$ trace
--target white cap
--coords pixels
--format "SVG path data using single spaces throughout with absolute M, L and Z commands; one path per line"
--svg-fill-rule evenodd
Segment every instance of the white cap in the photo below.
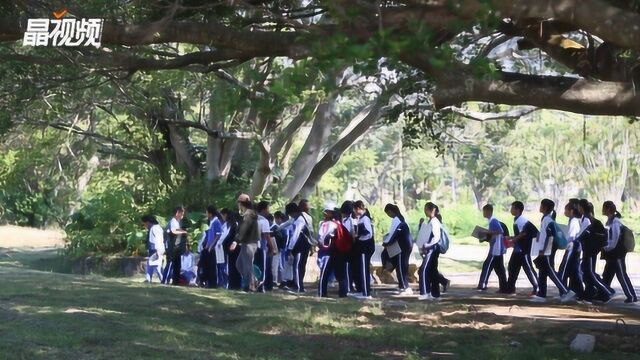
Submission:
M 336 207 L 336 204 L 332 202 L 327 202 L 324 204 L 323 211 L 323 212 L 330 211 L 334 211 Z

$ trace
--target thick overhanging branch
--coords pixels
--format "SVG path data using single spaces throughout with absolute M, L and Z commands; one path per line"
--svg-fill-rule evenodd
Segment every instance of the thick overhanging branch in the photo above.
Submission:
M 176 120 L 160 120 L 166 124 L 176 126 L 176 127 L 191 128 L 197 129 L 206 132 L 210 136 L 217 139 L 223 139 L 246 140 L 254 140 L 258 139 L 257 134 L 250 132 L 244 132 L 238 131 L 228 132 L 217 130 L 213 130 L 206 126 L 197 122 Z
M 521 107 L 507 111 L 498 113 L 488 112 L 482 112 L 472 111 L 454 106 L 453 106 L 442 109 L 443 112 L 449 112 L 457 114 L 471 120 L 482 122 L 486 121 L 509 120 L 517 119 L 521 117 L 532 113 L 540 109 L 539 108 L 533 107 Z
M 640 94 L 636 93 L 631 83 L 603 82 L 599 81 L 557 76 L 541 76 L 512 73 L 502 73 L 496 78 L 488 78 L 480 79 L 464 71 L 456 71 L 440 76 L 436 81 L 436 90 L 433 95 L 434 103 L 438 109 L 470 101 L 483 101 L 497 104 L 516 105 L 528 105 L 544 108 L 561 110 L 584 114 L 601 115 L 640 116 Z

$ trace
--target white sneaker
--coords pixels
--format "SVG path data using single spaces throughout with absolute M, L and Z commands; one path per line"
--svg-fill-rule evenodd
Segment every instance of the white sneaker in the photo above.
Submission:
M 546 303 L 547 301 L 547 299 L 543 297 L 537 296 L 537 295 L 529 298 L 530 303 L 531 302 L 542 303 Z
M 357 295 L 355 295 L 355 297 L 356 299 L 365 301 L 367 300 L 371 300 L 374 298 L 371 296 L 366 296 L 359 294 Z
M 565 294 L 565 295 L 561 297 L 561 302 L 564 303 L 570 302 L 575 300 L 576 296 L 576 294 L 574 291 L 570 290 Z
M 405 296 L 409 295 L 413 295 L 413 291 L 412 288 L 409 287 L 405 289 L 400 291 L 399 294 L 400 295 L 405 295 Z
M 434 297 L 430 294 L 426 294 L 424 295 L 420 295 L 418 298 L 418 300 L 423 301 L 430 300 L 428 301 L 434 300 Z
M 356 293 L 349 292 L 348 294 L 347 292 L 347 297 L 355 298 L 359 296 L 359 295 L 360 294 Z

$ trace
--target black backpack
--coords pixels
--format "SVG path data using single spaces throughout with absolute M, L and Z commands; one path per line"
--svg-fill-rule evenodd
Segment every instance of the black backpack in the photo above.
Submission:
M 503 236 L 510 236 L 509 230 L 506 224 L 500 221 L 499 222 L 502 228 L 503 232 Z

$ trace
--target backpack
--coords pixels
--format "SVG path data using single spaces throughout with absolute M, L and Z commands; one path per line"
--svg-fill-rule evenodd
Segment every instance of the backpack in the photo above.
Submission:
M 509 230 L 507 225 L 504 223 L 500 221 L 499 222 L 502 228 L 503 234 L 503 236 L 510 236 Z
M 450 243 L 449 233 L 445 230 L 444 226 L 442 226 L 441 231 L 441 238 L 439 244 L 438 242 L 439 249 L 441 254 L 445 254 L 448 251 Z
M 556 221 L 552 222 L 555 234 L 555 235 L 553 239 L 554 243 L 558 249 L 566 249 L 568 242 L 566 236 L 560 227 Z
M 621 225 L 621 232 L 620 236 L 624 246 L 624 249 L 628 252 L 633 252 L 635 248 L 635 237 L 633 231 L 626 226 L 625 225 Z
M 353 238 L 351 234 L 345 226 L 339 221 L 335 221 L 337 227 L 335 233 L 334 243 L 336 248 L 339 253 L 344 254 L 348 254 L 351 250 L 353 243 Z

